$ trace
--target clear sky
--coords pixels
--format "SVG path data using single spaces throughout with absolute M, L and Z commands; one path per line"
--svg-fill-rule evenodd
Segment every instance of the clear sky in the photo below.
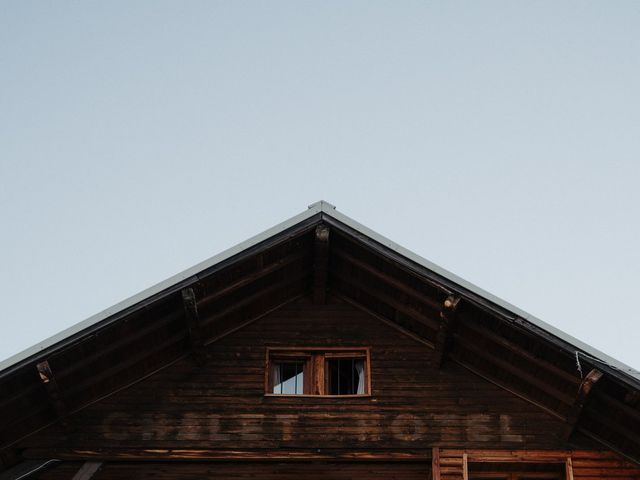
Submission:
M 335 204 L 339 210 L 406 247 L 622 361 L 640 369 L 640 316 L 636 304 L 640 281 L 640 1 L 482 1 L 163 2 L 114 2 L 0 2 L 0 359 L 5 358 L 300 211 L 321 198 Z

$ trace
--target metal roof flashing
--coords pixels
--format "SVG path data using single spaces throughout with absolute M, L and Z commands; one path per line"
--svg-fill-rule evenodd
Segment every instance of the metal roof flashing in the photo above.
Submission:
M 174 290 L 177 286 L 197 280 L 198 274 L 232 257 L 237 254 L 316 216 L 335 220 L 343 225 L 413 263 L 419 269 L 425 269 L 466 291 L 487 301 L 512 315 L 512 321 L 520 323 L 532 330 L 539 330 L 557 339 L 564 344 L 564 349 L 572 349 L 587 358 L 610 368 L 610 372 L 623 374 L 621 379 L 630 382 L 636 388 L 640 388 L 640 372 L 618 361 L 511 304 L 465 280 L 399 245 L 338 211 L 335 206 L 325 201 L 321 200 L 310 205 L 307 210 L 196 265 L 66 329 L 51 337 L 31 347 L 0 362 L 0 376 L 9 372 L 4 372 L 46 349 L 53 348 L 59 343 L 109 319 L 157 295 Z
M 590 359 L 621 373 L 632 381 L 635 388 L 640 388 L 640 371 L 633 368 L 619 361 L 549 324 L 529 313 L 502 299 L 411 251 L 405 248 L 341 213 L 335 210 L 325 213 L 346 225 L 414 263 L 420 267 L 424 268 L 453 283 L 465 290 L 485 299 L 513 315 L 513 321 L 520 323 L 525 322 L 535 329 L 539 329 L 556 338 L 585 358 Z
M 226 250 L 140 292 L 84 320 L 79 322 L 44 340 L 0 362 L 0 376 L 5 373 L 4 371 L 30 358 L 43 350 L 50 348 L 62 341 L 102 322 L 138 304 L 175 286 L 189 281 L 189 279 L 197 280 L 197 274 L 222 262 L 241 252 L 258 244 L 322 212 L 326 202 L 321 201 L 311 205 L 307 210 L 284 221 Z

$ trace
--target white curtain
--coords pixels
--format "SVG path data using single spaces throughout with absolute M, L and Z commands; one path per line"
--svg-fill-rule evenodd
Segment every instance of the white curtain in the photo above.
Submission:
M 280 364 L 275 363 L 277 364 L 272 364 L 272 377 L 273 393 L 282 393 Z
M 358 360 L 353 363 L 355 363 L 355 368 L 358 374 L 358 384 L 356 394 L 365 394 L 365 388 L 364 361 Z

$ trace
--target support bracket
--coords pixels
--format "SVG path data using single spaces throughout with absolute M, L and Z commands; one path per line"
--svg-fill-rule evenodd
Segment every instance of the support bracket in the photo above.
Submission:
M 564 434 L 567 441 L 575 430 L 578 421 L 591 392 L 596 384 L 603 377 L 603 372 L 597 369 L 592 369 L 583 379 L 580 385 L 574 402 L 567 416 L 567 423 Z
M 450 294 L 444 301 L 441 307 L 440 313 L 441 321 L 439 325 L 439 329 L 436 336 L 435 350 L 433 360 L 433 364 L 436 369 L 440 369 L 442 366 L 451 347 L 453 336 L 457 328 L 459 322 L 457 312 L 460 301 L 460 298 Z
M 182 297 L 190 344 L 192 353 L 198 365 L 204 364 L 206 358 L 204 344 L 204 340 L 200 326 L 200 321 L 197 306 L 197 300 L 193 288 L 187 287 L 182 290 Z
M 327 225 L 321 224 L 316 227 L 315 232 L 314 246 L 313 301 L 317 304 L 322 304 L 326 303 L 327 285 L 329 254 L 329 249 L 330 229 Z
M 65 418 L 68 414 L 66 406 L 62 398 L 59 386 L 47 360 L 45 360 L 35 365 L 41 381 L 45 387 L 48 399 L 54 410 L 58 419 L 66 430 L 70 426 Z

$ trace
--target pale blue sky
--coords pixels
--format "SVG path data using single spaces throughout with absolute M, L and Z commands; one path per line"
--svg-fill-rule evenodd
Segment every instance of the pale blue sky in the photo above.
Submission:
M 300 211 L 321 198 L 337 205 L 339 210 L 410 249 L 626 363 L 640 368 L 640 316 L 635 305 L 640 285 L 640 3 L 635 1 L 374 2 L 235 2 L 37 2 L 0 2 L 0 288 L 1 360 Z

